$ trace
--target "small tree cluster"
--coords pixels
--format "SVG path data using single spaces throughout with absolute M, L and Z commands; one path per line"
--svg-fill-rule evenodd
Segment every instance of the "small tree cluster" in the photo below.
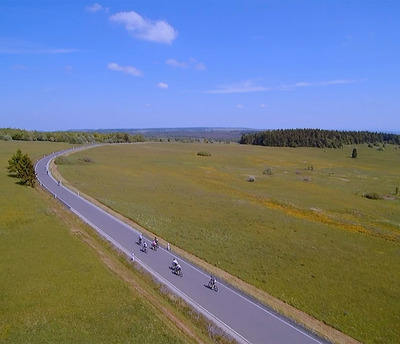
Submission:
M 19 148 L 16 153 L 8 160 L 9 166 L 7 167 L 8 173 L 15 174 L 17 178 L 21 179 L 22 183 L 29 186 L 34 187 L 36 183 L 36 176 L 33 164 L 28 154 L 23 154 Z
M 211 153 L 207 151 L 200 151 L 196 154 L 199 156 L 211 156 Z
M 363 196 L 366 198 L 374 200 L 379 200 L 384 198 L 379 194 L 375 192 L 367 192 L 369 193 L 365 193 Z

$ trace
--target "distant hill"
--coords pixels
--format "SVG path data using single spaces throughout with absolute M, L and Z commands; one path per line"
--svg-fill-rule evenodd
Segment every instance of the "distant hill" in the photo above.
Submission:
M 190 127 L 186 128 L 156 128 L 134 129 L 89 129 L 73 130 L 76 131 L 94 133 L 94 132 L 103 134 L 114 133 L 125 133 L 131 135 L 142 135 L 148 138 L 160 138 L 183 139 L 208 139 L 232 141 L 239 141 L 243 133 L 250 133 L 255 132 L 258 130 L 246 128 L 235 128 L 213 127 Z
M 285 129 L 260 131 L 255 129 L 245 128 L 205 127 L 188 127 L 186 128 L 157 128 L 135 129 L 85 129 L 49 132 L 37 131 L 9 128 L 0 128 L 0 140 L 42 141 L 61 142 L 68 142 L 72 144 L 99 143 L 122 143 L 152 141 L 162 141 L 205 142 L 209 141 L 216 142 L 238 142 L 242 144 L 247 144 L 282 147 L 308 147 L 331 148 L 340 148 L 344 145 L 368 143 L 370 146 L 388 143 L 400 145 L 400 135 L 392 133 L 384 133 L 364 131 L 346 131 L 314 129 Z

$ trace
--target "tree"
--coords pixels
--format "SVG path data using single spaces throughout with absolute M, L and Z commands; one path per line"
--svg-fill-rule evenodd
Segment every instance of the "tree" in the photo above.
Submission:
M 355 158 L 353 159 L 357 158 L 358 155 L 357 148 L 354 148 L 352 152 L 352 158 Z
M 14 154 L 12 158 L 7 162 L 9 162 L 8 171 L 11 173 L 15 173 L 18 178 L 20 178 L 22 183 L 32 187 L 34 187 L 37 179 L 33 164 L 30 158 L 27 154 L 22 155 L 21 149 L 18 149 L 16 154 Z
M 17 173 L 17 167 L 22 157 L 22 153 L 20 149 L 18 149 L 16 153 L 16 154 L 13 155 L 11 159 L 8 160 L 9 165 L 6 169 L 10 172 L 8 173 Z
M 36 183 L 36 175 L 33 164 L 30 158 L 27 154 L 24 154 L 21 159 L 17 167 L 17 177 L 21 179 L 22 183 L 32 187 L 34 187 Z

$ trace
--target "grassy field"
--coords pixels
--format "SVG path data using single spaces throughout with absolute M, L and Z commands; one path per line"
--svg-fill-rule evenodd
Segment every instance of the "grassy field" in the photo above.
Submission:
M 121 257 L 104 243 L 97 239 L 95 234 L 43 191 L 19 185 L 16 178 L 9 177 L 5 168 L 8 160 L 19 148 L 34 160 L 41 155 L 69 147 L 65 144 L 30 142 L 0 142 L 0 165 L 4 166 L 0 178 L 1 196 L 0 203 L 0 343 L 170 343 L 202 343 L 211 342 L 206 330 L 193 325 L 189 312 L 177 301 L 172 301 L 158 290 L 158 286 L 139 271 L 133 269 L 126 259 Z
M 400 185 L 400 149 L 389 145 L 382 151 L 362 145 L 358 146 L 358 159 L 350 158 L 353 147 L 341 149 L 281 148 L 220 144 L 147 143 L 101 147 L 71 155 L 59 168 L 63 176 L 75 187 L 129 218 L 176 246 L 183 248 L 189 252 L 353 337 L 365 343 L 400 343 L 400 200 L 396 190 Z M 384 199 L 372 200 L 362 196 L 372 192 L 380 194 Z M 199 151 L 208 151 L 212 156 L 197 156 Z M 247 182 L 249 176 L 255 176 L 255 182 Z M 272 175 L 262 173 L 270 168 Z

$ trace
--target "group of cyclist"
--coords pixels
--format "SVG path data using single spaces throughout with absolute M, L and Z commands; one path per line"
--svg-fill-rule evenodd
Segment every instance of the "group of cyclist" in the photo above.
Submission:
M 139 235 L 138 241 L 137 243 L 142 246 L 142 248 L 141 250 L 146 253 L 147 253 L 147 249 L 148 245 L 143 239 L 143 236 L 141 232 Z M 159 246 L 158 239 L 159 238 L 155 237 L 151 244 L 151 248 L 156 251 Z
M 183 276 L 182 269 L 182 268 L 177 259 L 174 257 L 170 268 L 175 274 L 182 277 Z M 143 236 L 141 232 L 139 235 L 138 241 L 137 243 L 142 246 L 141 250 L 146 253 L 147 253 L 147 248 L 148 246 L 145 240 L 143 240 Z M 218 289 L 216 285 L 216 278 L 212 275 L 208 285 L 209 288 L 214 290 L 217 291 Z M 155 237 L 151 244 L 153 249 L 156 250 L 159 246 L 157 237 Z

